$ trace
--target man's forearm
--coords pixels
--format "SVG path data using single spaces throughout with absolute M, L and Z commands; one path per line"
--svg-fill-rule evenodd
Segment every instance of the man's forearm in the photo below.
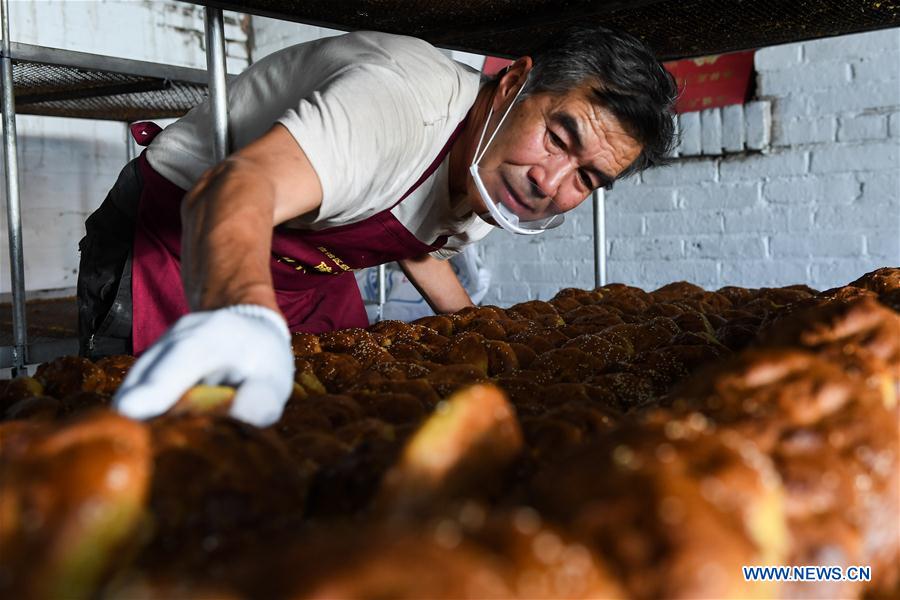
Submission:
M 182 204 L 182 277 L 189 306 L 193 310 L 209 310 L 236 304 L 257 304 L 278 310 L 273 289 L 269 261 L 273 225 L 274 191 L 267 188 L 265 179 L 254 177 L 252 168 L 243 165 L 240 159 L 231 158 L 209 170 L 186 196 Z
M 427 254 L 421 257 L 399 261 L 400 266 L 410 281 L 422 295 L 435 313 L 443 314 L 455 312 L 468 306 L 473 306 L 471 299 L 459 281 L 449 262 L 436 259 Z

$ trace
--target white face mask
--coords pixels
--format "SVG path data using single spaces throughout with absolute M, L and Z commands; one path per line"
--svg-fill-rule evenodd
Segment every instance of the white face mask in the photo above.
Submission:
M 501 227 L 514 233 L 525 235 L 534 235 L 559 226 L 565 221 L 565 216 L 561 214 L 553 215 L 544 219 L 522 221 L 516 213 L 501 202 L 497 202 L 493 200 L 484 183 L 485 179 L 498 185 L 491 185 L 496 190 L 503 183 L 496 183 L 502 179 L 499 172 L 480 168 L 479 163 L 491 143 L 501 128 L 507 116 L 527 83 L 527 75 L 526 80 L 517 92 L 497 126 L 482 150 L 481 145 L 493 112 L 493 107 L 490 108 L 476 151 L 473 161 L 469 169 L 477 189 L 494 222 Z

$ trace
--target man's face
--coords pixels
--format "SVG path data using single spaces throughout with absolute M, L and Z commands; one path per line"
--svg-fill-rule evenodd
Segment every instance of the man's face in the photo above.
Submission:
M 523 221 L 538 220 L 573 209 L 586 199 L 594 189 L 608 185 L 640 155 L 641 145 L 627 134 L 619 121 L 610 111 L 590 101 L 589 90 L 586 86 L 563 95 L 537 94 L 527 97 L 512 108 L 479 164 L 480 173 L 492 199 L 502 203 Z M 511 99 L 509 93 L 504 101 L 495 98 L 493 115 L 487 127 L 485 143 L 495 129 Z M 487 210 L 469 178 L 468 186 L 475 213 L 484 214 Z

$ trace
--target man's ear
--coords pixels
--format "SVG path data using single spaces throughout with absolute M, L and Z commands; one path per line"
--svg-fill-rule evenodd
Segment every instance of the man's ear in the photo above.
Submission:
M 495 100 L 498 104 L 498 106 L 509 100 L 510 97 L 516 94 L 524 83 L 533 66 L 533 59 L 529 56 L 523 56 L 518 59 L 509 65 L 502 71 L 498 82 Z

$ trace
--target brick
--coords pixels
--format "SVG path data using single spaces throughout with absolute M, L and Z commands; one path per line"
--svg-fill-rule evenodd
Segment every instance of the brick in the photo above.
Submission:
M 817 117 L 820 111 L 812 109 L 809 96 L 803 95 L 788 95 L 790 96 L 775 98 L 771 99 L 771 109 L 773 121 L 778 122 L 786 122 L 795 119 L 809 119 Z
M 843 117 L 838 120 L 838 128 L 837 137 L 838 141 L 856 141 L 874 139 L 882 139 L 888 136 L 888 120 L 886 115 L 863 115 L 855 117 Z
M 893 212 L 889 204 L 874 208 L 862 207 L 857 204 L 846 206 L 829 206 L 816 208 L 815 212 L 814 221 L 817 230 L 822 231 L 851 232 L 862 232 L 884 230 L 900 231 L 898 222 L 887 217 Z
M 757 50 L 754 56 L 754 63 L 756 71 L 766 71 L 787 68 L 801 63 L 801 44 L 787 44 L 784 45 L 768 47 Z
M 727 152 L 741 152 L 744 148 L 745 141 L 744 130 L 744 116 L 743 105 L 736 104 L 723 107 L 722 112 L 722 141 L 723 149 Z
M 874 207 L 883 204 L 891 204 L 895 206 L 900 206 L 900 171 L 892 170 L 888 171 L 861 173 L 861 194 L 859 200 L 860 205 L 867 207 Z
M 861 195 L 861 185 L 852 174 L 841 174 L 839 175 L 814 177 L 808 176 L 781 178 L 768 181 L 763 184 L 762 194 L 765 201 L 775 204 L 789 204 L 794 205 L 817 204 L 847 204 L 852 202 Z
M 730 182 L 748 180 L 766 180 L 776 177 L 796 175 L 807 173 L 807 157 L 806 152 L 782 151 L 769 154 L 743 155 L 724 158 L 720 164 L 720 178 L 722 182 Z
M 698 211 L 685 212 L 650 214 L 645 217 L 648 234 L 654 236 L 671 235 L 710 234 L 723 232 L 722 214 L 718 212 Z
M 892 137 L 900 137 L 900 113 L 895 112 L 889 115 L 889 135 Z
M 617 260 L 629 260 L 647 258 L 672 258 L 684 256 L 683 245 L 681 239 L 673 237 L 641 237 L 639 238 L 617 239 L 611 240 L 609 258 Z
M 644 217 L 640 215 L 612 213 L 607 213 L 606 220 L 606 225 L 607 235 L 619 237 L 643 235 L 644 231 Z M 591 225 L 590 233 L 592 234 L 593 230 L 593 226 Z
M 792 68 L 760 73 L 758 80 L 758 96 L 786 96 L 792 94 L 801 94 L 816 90 L 846 86 L 851 78 L 851 67 L 845 62 L 841 62 L 805 64 Z
M 723 262 L 721 266 L 721 285 L 735 285 L 747 287 L 770 287 L 790 285 L 808 281 L 808 260 L 750 260 L 748 261 L 733 261 Z
M 773 144 L 780 146 L 788 146 L 831 142 L 835 141 L 837 129 L 837 119 L 832 116 L 814 118 L 802 118 L 776 122 L 775 131 L 773 138 Z
M 692 159 L 688 160 L 681 160 L 664 167 L 651 168 L 644 172 L 642 176 L 644 183 L 651 186 L 667 186 L 672 184 L 713 182 L 718 180 L 717 161 L 706 159 Z
M 736 258 L 751 259 L 756 258 L 760 259 L 765 257 L 766 249 L 762 237 L 756 236 L 741 236 L 722 235 L 718 236 L 695 236 L 685 240 L 684 253 L 687 258 L 704 258 L 715 259 Z
M 805 61 L 814 62 L 824 61 L 843 60 L 853 57 L 864 57 L 898 50 L 900 46 L 900 29 L 895 28 L 878 31 L 823 39 L 810 41 L 803 44 L 803 57 Z
M 754 211 L 727 212 L 723 217 L 724 223 L 724 229 L 728 234 L 753 232 L 764 233 L 786 230 L 787 226 L 786 221 L 776 213 L 770 210 Z
M 862 235 L 835 233 L 815 233 L 808 235 L 801 236 L 786 234 L 777 234 L 772 236 L 770 244 L 771 256 L 776 259 L 783 258 L 853 257 L 861 255 L 863 251 Z
M 871 257 L 860 257 L 855 259 L 845 259 L 841 260 L 819 259 L 813 262 L 810 269 L 810 280 L 813 287 L 822 290 L 834 287 L 843 286 L 859 277 L 863 274 L 884 266 Z
M 678 150 L 680 156 L 687 156 L 700 155 L 702 147 L 700 112 L 690 112 L 679 115 L 678 120 L 678 129 L 681 135 L 680 144 Z
M 718 108 L 701 110 L 701 148 L 702 154 L 710 156 L 716 156 L 722 154 L 722 121 L 721 110 Z
M 895 223 L 895 228 L 893 232 L 877 234 L 868 234 L 865 239 L 865 245 L 866 255 L 875 258 L 883 260 L 885 265 L 895 265 L 900 264 L 900 237 L 896 232 L 900 227 L 900 218 Z
M 625 261 L 609 260 L 607 266 L 607 280 L 610 282 L 624 283 L 630 285 L 637 285 L 642 283 L 643 279 L 643 269 L 644 261 Z
M 883 53 L 864 57 L 857 61 L 851 64 L 852 80 L 862 82 L 872 80 L 883 81 L 900 79 L 900 69 L 897 68 L 900 63 L 900 51 L 885 51 Z
M 546 261 L 571 261 L 580 257 L 592 257 L 593 253 L 594 243 L 593 236 L 579 236 L 565 240 L 554 240 L 541 245 L 540 248 L 541 260 Z M 516 260 L 520 260 L 520 256 L 516 255 Z
M 514 276 L 517 280 L 532 284 L 544 284 L 572 280 L 575 276 L 574 266 L 570 264 L 562 264 L 556 263 L 550 264 L 543 262 L 516 262 L 513 267 Z
M 593 289 L 595 286 L 595 276 L 593 259 L 589 262 L 582 261 L 575 264 L 575 279 L 566 286 L 579 287 L 585 289 Z
M 677 193 L 679 207 L 686 210 L 707 209 L 730 209 L 751 207 L 760 203 L 760 185 L 756 182 L 727 185 L 723 184 L 692 186 L 679 186 Z
M 788 206 L 785 210 L 785 217 L 787 224 L 787 230 L 791 232 L 807 232 L 813 230 L 814 226 L 814 211 L 807 206 Z
M 835 114 L 847 112 L 857 112 L 869 109 L 876 109 L 900 105 L 900 88 L 895 81 L 874 81 L 848 85 L 837 93 L 833 90 L 827 90 L 811 93 L 808 97 L 809 106 L 819 114 Z
M 780 208 L 772 208 L 766 207 L 757 209 L 725 212 L 723 216 L 724 222 L 724 231 L 729 234 L 738 233 L 768 233 L 788 231 L 789 227 L 787 210 Z
M 878 143 L 837 145 L 814 150 L 811 157 L 810 172 L 815 173 L 833 173 L 853 171 L 871 171 L 895 169 L 900 159 L 900 145 L 889 142 Z
M 749 102 L 744 106 L 745 122 L 745 137 L 747 148 L 760 150 L 765 148 L 769 145 L 771 134 L 771 104 L 765 101 Z
M 675 190 L 668 188 L 655 188 L 644 186 L 621 191 L 617 189 L 608 195 L 608 212 L 616 211 L 624 213 L 640 213 L 676 210 Z

